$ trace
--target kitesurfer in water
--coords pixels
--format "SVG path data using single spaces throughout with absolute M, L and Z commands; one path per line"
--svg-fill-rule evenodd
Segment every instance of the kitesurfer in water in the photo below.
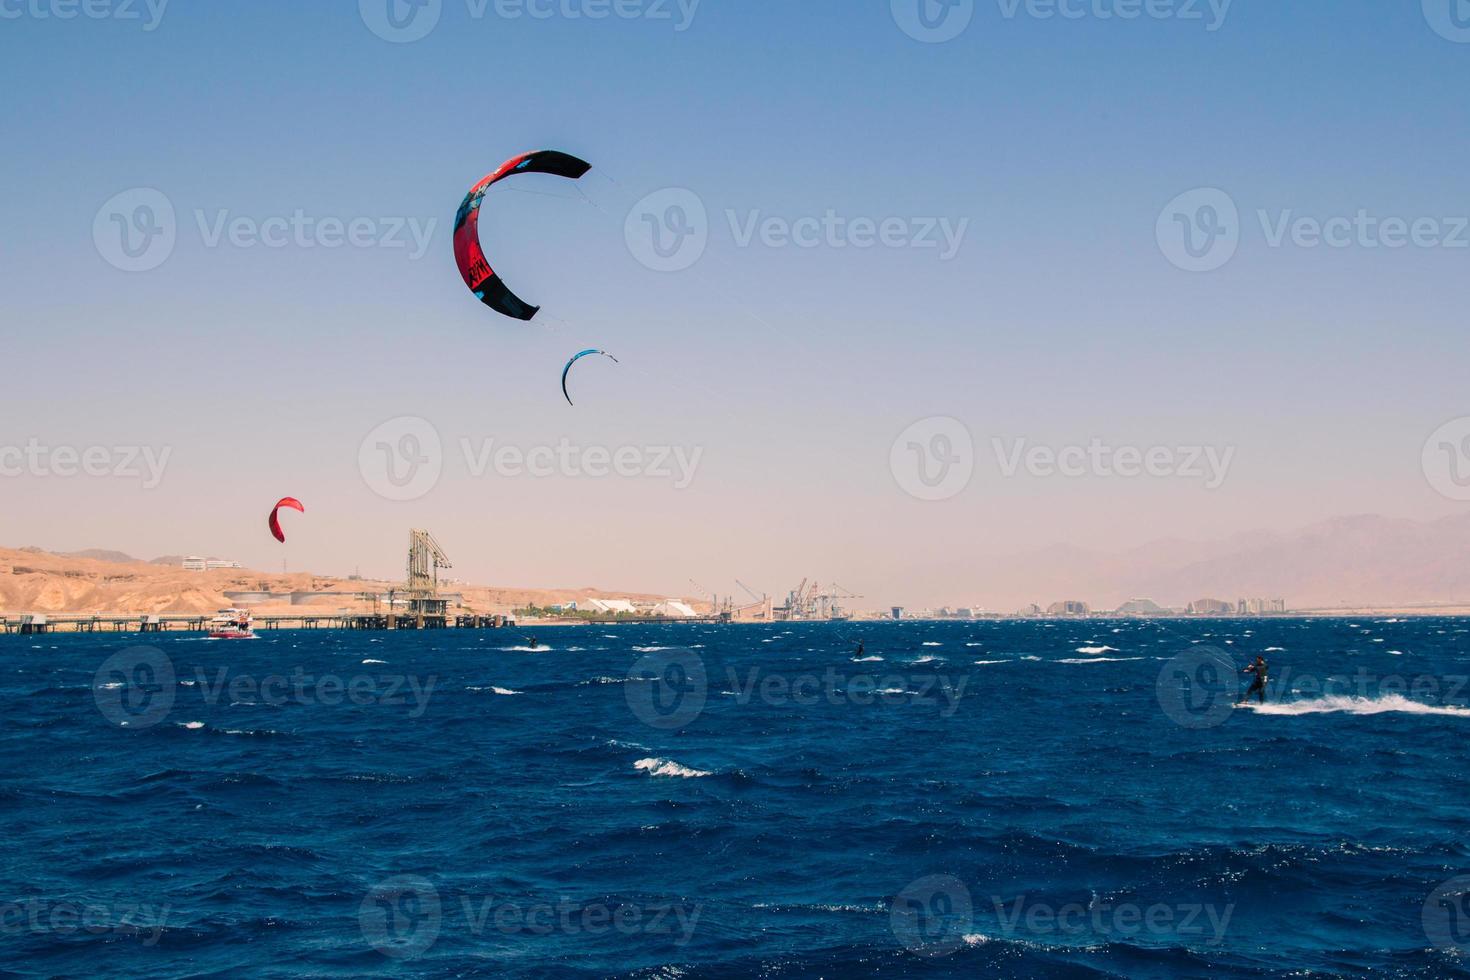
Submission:
M 532 651 L 540 648 L 539 640 L 533 636 L 529 638 L 529 647 Z
M 1242 673 L 1254 674 L 1252 683 L 1239 703 L 1243 704 L 1249 701 L 1252 694 L 1257 695 L 1258 703 L 1264 703 L 1265 695 L 1265 687 L 1268 677 L 1268 664 L 1262 655 L 1257 655 L 1254 662 L 1248 665 Z
M 856 651 L 855 657 L 862 658 L 864 655 L 865 646 L 863 641 L 859 640 Z

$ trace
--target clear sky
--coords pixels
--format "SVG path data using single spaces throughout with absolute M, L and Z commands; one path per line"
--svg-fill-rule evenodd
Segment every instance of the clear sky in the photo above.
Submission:
M 1164 536 L 1211 537 L 1359 512 L 1428 518 L 1464 509 L 1420 457 L 1434 430 L 1470 413 L 1470 230 L 1470 4 L 1456 1 L 960 0 L 488 0 L 235 0 L 0 0 L 3 379 L 0 383 L 0 544 L 231 556 L 256 566 L 400 575 L 407 528 L 433 529 L 465 578 L 486 583 L 687 591 L 690 577 L 723 594 L 737 579 L 782 595 L 805 575 L 840 582 L 878 604 L 964 601 L 971 596 L 955 569 L 1060 542 L 1108 550 Z M 468 186 L 508 157 L 538 147 L 568 150 L 598 167 L 580 183 L 521 175 L 492 190 L 483 219 L 485 251 L 513 289 L 546 311 L 530 325 L 494 315 L 465 290 L 450 254 L 452 217 Z M 486 441 L 518 448 L 627 449 L 628 476 L 591 477 L 559 460 L 544 477 L 476 461 Z M 695 231 L 674 272 L 658 270 L 647 221 Z M 1163 450 L 1149 475 L 1118 477 L 1090 448 Z M 266 510 L 285 493 L 305 501 L 283 549 L 264 532 Z M 373 461 L 401 451 L 430 462 L 419 484 L 396 488 Z M 570 408 L 558 389 L 562 363 L 590 346 L 619 356 L 578 364 Z M 159 482 L 131 474 L 128 447 L 168 454 Z M 698 460 L 690 480 L 660 475 L 663 446 Z M 1023 455 L 1037 445 L 1069 455 L 1072 476 Z M 1192 474 L 1206 447 L 1228 460 L 1217 480 Z M 61 448 L 108 450 L 73 477 Z M 430 446 L 403 416 L 427 420 L 443 449 Z

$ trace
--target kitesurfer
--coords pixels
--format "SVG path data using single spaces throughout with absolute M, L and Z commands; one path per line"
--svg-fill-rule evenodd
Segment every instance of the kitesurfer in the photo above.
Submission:
M 863 658 L 865 649 L 864 642 L 860 639 L 854 657 Z
M 539 649 L 540 644 L 538 639 L 534 636 L 529 638 L 529 647 L 531 650 L 535 650 Z
M 1253 694 L 1257 695 L 1258 703 L 1264 703 L 1265 695 L 1265 687 L 1268 677 L 1268 664 L 1262 655 L 1257 655 L 1254 661 L 1244 669 L 1242 673 L 1253 674 L 1254 678 L 1241 701 L 1241 704 L 1247 703 Z

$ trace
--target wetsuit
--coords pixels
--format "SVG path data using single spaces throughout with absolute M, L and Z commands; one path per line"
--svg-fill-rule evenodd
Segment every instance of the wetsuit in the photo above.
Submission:
M 1244 672 L 1254 674 L 1254 678 L 1241 703 L 1249 700 L 1252 694 L 1256 694 L 1259 703 L 1264 703 L 1265 693 L 1265 687 L 1268 675 L 1268 663 L 1263 659 L 1258 659 L 1246 668 Z

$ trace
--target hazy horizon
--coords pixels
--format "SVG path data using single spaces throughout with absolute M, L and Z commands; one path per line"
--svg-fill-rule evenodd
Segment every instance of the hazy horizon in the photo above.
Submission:
M 1470 402 L 1457 369 L 1470 349 L 1463 322 L 1470 234 L 1462 164 L 1470 141 L 1458 77 L 1470 79 L 1470 35 L 1437 0 L 1394 7 L 1354 0 L 1322 10 L 1259 3 L 1165 4 L 1171 15 L 1123 17 L 1124 0 L 1085 4 L 961 3 L 936 23 L 902 0 L 757 8 L 631 0 L 602 18 L 596 0 L 295 5 L 268 1 L 240 8 L 104 3 L 64 20 L 55 0 L 31 0 L 0 23 L 0 76 L 18 96 L 4 106 L 6 374 L 0 419 L 0 542 L 64 551 L 109 547 L 135 555 L 216 554 L 256 567 L 400 577 L 408 528 L 431 528 L 466 581 L 689 594 L 689 580 L 740 596 L 735 579 L 780 596 L 804 577 L 843 584 L 875 605 L 967 602 L 1011 560 L 1059 543 L 1105 554 L 1168 538 L 1212 542 L 1259 530 L 1285 534 L 1343 514 L 1428 520 L 1470 514 Z M 482 226 L 486 253 L 517 293 L 545 309 L 530 325 L 492 314 L 463 287 L 450 250 L 453 215 L 469 186 L 509 157 L 540 147 L 569 151 L 595 164 L 583 182 L 521 175 L 490 192 Z M 563 363 L 582 348 L 605 348 L 620 361 L 578 365 L 570 408 L 558 387 Z M 286 494 L 304 501 L 279 546 L 264 529 L 270 505 Z M 495 458 L 503 446 L 534 454 L 531 463 Z

